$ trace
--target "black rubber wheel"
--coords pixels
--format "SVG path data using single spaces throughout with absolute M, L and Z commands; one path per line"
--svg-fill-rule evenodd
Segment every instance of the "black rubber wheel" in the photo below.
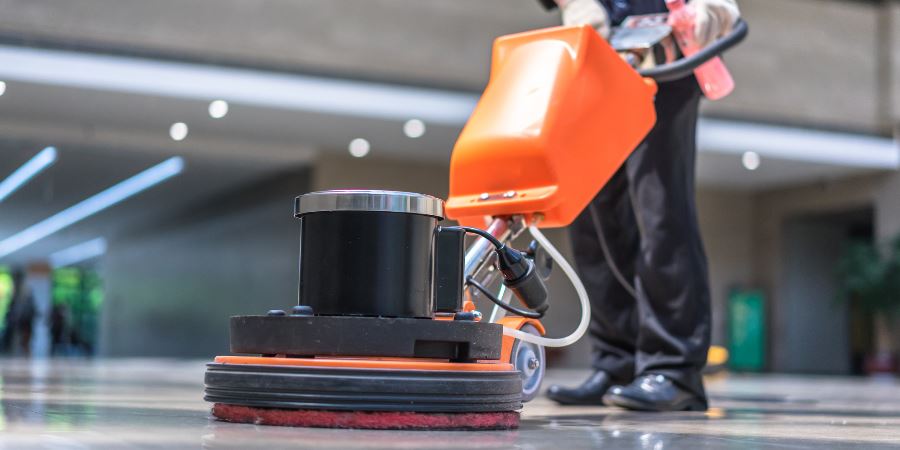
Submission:
M 209 363 L 205 377 L 205 400 L 210 402 L 268 408 L 372 411 L 453 412 L 494 412 L 519 410 L 522 406 L 522 381 L 518 371 L 458 371 L 400 370 L 227 364 Z
M 545 370 L 545 351 L 544 347 L 536 344 L 516 340 L 513 346 L 510 356 L 510 363 L 519 371 L 522 382 L 522 401 L 527 402 L 535 398 L 539 393 L 543 379 Z M 519 330 L 531 334 L 539 336 L 540 334 L 534 326 L 529 324 L 525 324 Z

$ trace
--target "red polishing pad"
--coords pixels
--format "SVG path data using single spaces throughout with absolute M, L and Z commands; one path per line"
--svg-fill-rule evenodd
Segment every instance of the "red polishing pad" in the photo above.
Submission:
M 376 412 L 358 411 L 298 410 L 261 408 L 215 403 L 212 409 L 212 414 L 219 419 L 227 422 L 248 423 L 263 425 L 332 428 L 374 429 L 381 430 L 502 430 L 519 428 L 519 413 L 514 411 L 500 412 L 448 413 L 397 412 L 381 411 Z

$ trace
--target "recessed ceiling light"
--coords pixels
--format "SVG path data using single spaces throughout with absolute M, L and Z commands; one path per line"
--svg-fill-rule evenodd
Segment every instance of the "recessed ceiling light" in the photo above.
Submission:
M 169 132 L 171 138 L 176 141 L 182 141 L 187 137 L 188 133 L 188 127 L 185 123 L 181 122 L 177 122 L 171 125 Z
M 214 100 L 209 104 L 208 111 L 211 118 L 217 119 L 222 118 L 226 116 L 229 110 L 229 105 L 226 101 L 222 100 Z
M 745 169 L 752 171 L 756 170 L 760 164 L 760 155 L 757 153 L 752 151 L 748 151 L 742 154 L 742 164 Z
M 348 148 L 351 155 L 358 158 L 364 157 L 369 153 L 371 148 L 369 143 L 366 139 L 360 138 L 356 138 L 351 141 Z
M 424 135 L 426 130 L 425 124 L 422 120 L 416 119 L 412 119 L 405 122 L 403 129 L 406 136 L 410 138 L 418 138 Z
M 2 81 L 0 81 L 0 96 L 2 96 L 6 91 L 6 83 Z

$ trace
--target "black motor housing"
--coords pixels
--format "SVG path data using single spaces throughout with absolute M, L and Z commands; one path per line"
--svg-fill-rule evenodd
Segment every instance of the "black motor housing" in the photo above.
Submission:
M 318 191 L 300 196 L 295 199 L 295 215 L 301 222 L 299 304 L 312 307 L 315 315 L 341 315 L 391 317 L 430 318 L 434 316 L 435 245 L 439 222 L 443 217 L 443 203 L 440 199 L 422 194 L 388 191 L 361 190 Z
M 442 228 L 437 224 L 443 219 L 443 201 L 431 196 L 413 193 L 375 190 L 338 190 L 308 193 L 295 198 L 294 213 L 301 225 L 298 305 L 289 311 L 271 310 L 265 315 L 235 316 L 231 318 L 230 344 L 232 352 L 289 357 L 380 357 L 445 359 L 455 363 L 497 359 L 501 357 L 502 328 L 500 324 L 460 319 L 454 315 L 462 310 L 464 232 L 456 227 Z M 439 313 L 455 320 L 432 320 Z

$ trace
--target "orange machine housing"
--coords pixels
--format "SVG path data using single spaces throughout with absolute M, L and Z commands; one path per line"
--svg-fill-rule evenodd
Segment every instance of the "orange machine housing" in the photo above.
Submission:
M 450 194 L 446 207 L 447 216 L 469 226 L 484 226 L 486 216 L 524 215 L 528 217 L 541 214 L 541 227 L 561 227 L 571 223 L 640 143 L 655 123 L 654 97 L 657 85 L 639 76 L 590 26 L 552 28 L 500 37 L 494 43 L 491 75 L 483 95 L 454 147 L 450 170 Z

